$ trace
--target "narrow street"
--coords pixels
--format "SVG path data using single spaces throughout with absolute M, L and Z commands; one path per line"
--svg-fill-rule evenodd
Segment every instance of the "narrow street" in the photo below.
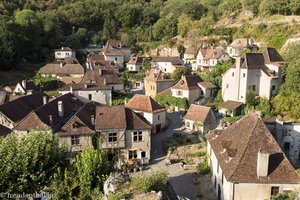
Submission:
M 167 171 L 169 176 L 169 181 L 175 191 L 177 195 L 186 197 L 192 200 L 198 199 L 195 197 L 198 191 L 204 195 L 203 199 L 209 199 L 213 200 L 216 199 L 213 190 L 212 185 L 209 179 L 209 175 L 202 176 L 200 183 L 197 185 L 194 184 L 192 174 L 197 171 L 193 170 L 185 170 L 180 167 L 181 163 L 177 163 L 169 165 L 165 164 L 166 153 L 163 147 L 163 142 L 167 137 L 171 137 L 175 131 L 179 133 L 182 121 L 181 115 L 178 111 L 174 113 L 166 113 L 169 121 L 169 127 L 162 133 L 155 135 L 153 135 L 152 140 L 152 159 L 153 157 L 152 163 L 150 166 L 150 171 Z M 203 194 L 203 193 L 203 189 L 206 192 L 208 194 Z

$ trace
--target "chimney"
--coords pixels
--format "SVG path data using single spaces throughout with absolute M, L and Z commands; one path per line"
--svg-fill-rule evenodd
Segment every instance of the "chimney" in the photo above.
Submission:
M 106 79 L 103 79 L 103 82 L 106 86 L 107 82 Z
M 22 86 L 26 91 L 26 80 L 22 80 Z
M 64 112 L 63 103 L 62 101 L 58 101 L 58 115 L 59 117 L 63 117 L 64 116 Z
M 53 124 L 53 116 L 51 115 L 49 115 L 49 125 L 52 126 Z
M 103 75 L 102 74 L 102 69 L 99 69 L 99 76 Z
M 74 86 L 70 85 L 70 93 L 73 93 L 73 87 Z
M 43 96 L 43 105 L 47 104 L 47 96 Z
M 124 101 L 125 106 L 128 102 L 128 99 L 126 97 L 124 100 Z
M 258 151 L 257 166 L 257 176 L 258 178 L 262 177 L 266 177 L 268 176 L 269 160 L 269 154 L 267 150 L 265 149 L 261 149 Z
M 64 50 L 64 47 L 60 48 L 63 50 Z
M 88 88 L 88 84 L 87 83 L 83 86 L 86 88 Z
M 63 67 L 63 63 L 61 61 L 60 65 L 61 69 Z
M 95 116 L 93 115 L 91 115 L 91 124 L 94 125 L 95 125 Z

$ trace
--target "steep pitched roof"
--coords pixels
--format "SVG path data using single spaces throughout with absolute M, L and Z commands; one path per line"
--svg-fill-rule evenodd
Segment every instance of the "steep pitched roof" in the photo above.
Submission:
M 46 65 L 41 68 L 40 68 L 38 73 L 43 74 L 52 74 L 69 76 L 71 74 L 84 74 L 84 69 L 75 58 L 66 58 L 62 61 L 58 61 L 51 63 L 46 64 Z
M 2 105 L 0 105 L 0 112 L 2 113 L 11 120 L 15 123 L 21 120 L 33 110 L 43 105 L 43 96 L 48 96 L 41 92 L 37 92 L 30 95 L 23 96 L 15 100 L 5 103 Z
M 125 108 L 126 114 L 127 129 L 132 130 L 151 129 L 151 126 L 141 114 L 137 113 L 136 113 L 132 110 L 128 108 Z
M 146 112 L 150 113 L 154 113 L 163 111 L 167 110 L 165 108 L 161 106 L 153 99 L 149 96 L 144 95 L 136 94 L 133 98 L 129 100 L 129 102 L 125 105 L 126 107 L 136 111 Z
M 118 106 L 100 106 L 96 108 L 96 115 L 95 128 L 96 130 L 105 129 L 126 129 L 127 126 L 125 109 L 124 105 L 120 105 Z
M 74 51 L 69 47 L 62 47 L 60 49 L 56 49 L 53 51 Z
M 233 40 L 233 42 L 228 46 L 235 48 L 239 48 L 237 49 L 245 48 L 248 44 L 248 40 L 250 39 L 246 38 L 240 38 Z
M 173 86 L 172 89 L 178 89 L 189 90 L 197 88 L 199 88 L 198 83 L 204 81 L 199 77 L 201 76 L 195 75 L 186 75 L 182 77 L 180 81 Z
M 0 137 L 3 136 L 5 136 L 12 132 L 12 130 L 0 124 Z
M 93 70 L 86 70 L 86 72 L 81 82 L 82 83 L 90 83 L 95 82 L 100 84 L 104 83 L 104 79 L 105 79 L 107 84 L 123 84 L 123 83 L 119 78 L 117 73 L 111 66 L 107 65 L 98 65 L 94 67 Z
M 202 81 L 204 82 L 199 82 L 198 85 L 203 87 L 204 88 L 209 89 L 213 89 L 218 87 L 212 83 L 207 81 Z
M 185 116 L 184 115 L 184 119 L 190 120 L 194 121 L 203 122 L 207 119 L 209 112 L 211 112 L 211 108 L 206 106 L 197 105 L 192 103 L 188 110 Z
M 51 129 L 55 131 L 59 129 L 83 104 L 83 103 L 76 98 L 73 94 L 69 93 L 66 94 L 61 96 L 40 107 L 36 109 L 30 113 L 14 128 L 15 130 L 24 131 L 32 129 L 39 130 L 43 130 L 51 128 Z M 64 114 L 62 118 L 58 114 L 58 102 L 62 100 L 63 106 L 63 110 Z M 52 124 L 50 121 L 50 114 L 52 117 Z
M 161 70 L 157 69 L 151 69 L 151 70 L 148 76 L 145 77 L 144 80 L 152 82 L 156 82 L 163 81 L 173 82 L 173 80 L 167 77 L 166 76 Z
M 124 43 L 126 42 L 121 41 L 121 40 L 109 39 L 106 44 L 105 46 L 106 48 L 110 47 L 115 48 L 125 48 L 128 46 Z
M 241 102 L 234 101 L 228 100 L 230 101 L 223 102 L 220 106 L 220 108 L 231 109 L 231 110 L 236 109 L 243 105 L 243 103 Z
M 264 60 L 266 64 L 271 63 L 277 62 L 281 63 L 279 62 L 284 62 L 283 58 L 281 56 L 275 48 L 272 48 L 268 47 L 264 50 L 263 54 Z
M 57 133 L 58 135 L 62 136 L 72 134 L 80 134 L 78 135 L 86 134 L 90 134 L 95 131 L 94 126 L 94 125 L 92 121 L 92 116 L 93 116 L 95 120 L 95 113 L 96 105 L 93 103 L 88 103 L 83 106 L 66 122 Z
M 200 50 L 201 53 L 204 58 L 204 59 L 208 60 L 213 59 L 217 59 L 224 53 L 225 53 L 223 49 L 219 47 L 217 48 L 205 48 Z
M 115 49 L 105 49 L 107 50 L 103 51 L 103 55 L 106 56 L 124 56 L 123 52 L 121 50 Z
M 221 131 L 215 131 L 207 136 L 208 140 L 222 170 L 227 180 L 231 182 L 264 183 L 299 183 L 300 180 L 291 164 L 282 151 L 278 144 L 269 131 L 260 117 L 254 113 L 251 113 L 234 123 L 228 128 Z M 260 149 L 265 149 L 270 153 L 268 175 L 267 177 L 257 177 L 257 163 L 258 153 Z

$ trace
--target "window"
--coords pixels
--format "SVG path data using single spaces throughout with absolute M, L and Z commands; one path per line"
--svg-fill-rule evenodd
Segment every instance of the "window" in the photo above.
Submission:
M 115 61 L 117 61 L 117 57 L 115 57 Z
M 274 91 L 276 87 L 275 85 L 272 85 L 272 91 Z
M 232 72 L 232 77 L 234 77 L 234 72 Z
M 288 157 L 290 150 L 290 142 L 285 142 L 284 145 L 284 152 Z
M 245 73 L 243 73 L 243 78 L 245 78 Z
M 57 53 L 57 55 L 61 55 L 61 53 Z
M 70 55 L 67 51 L 65 54 L 66 55 Z
M 75 129 L 79 126 L 78 125 L 76 122 L 72 124 L 72 128 Z
M 92 100 L 92 94 L 88 94 L 88 99 L 91 100 Z
M 129 159 L 132 159 L 137 158 L 137 151 L 135 150 L 131 151 L 133 150 L 129 150 Z
M 145 158 L 146 156 L 146 152 L 142 151 L 141 154 L 141 158 Z
M 111 143 L 112 142 L 116 142 L 117 140 L 117 133 L 109 133 L 108 141 Z
M 224 177 L 223 173 L 221 177 L 222 178 L 221 181 L 223 186 Z
M 241 96 L 241 99 L 243 99 L 243 96 Z
M 190 127 L 190 122 L 186 122 L 186 127 Z
M 160 115 L 157 116 L 158 120 L 160 120 Z
M 226 84 L 226 88 L 229 88 L 229 84 Z
M 182 91 L 177 91 L 177 96 L 182 96 Z
M 75 136 L 71 136 L 71 145 L 79 145 L 80 143 L 79 136 L 77 135 L 73 135 Z
M 138 131 L 140 132 L 133 132 L 133 140 L 134 142 L 138 142 L 142 141 L 143 137 L 142 136 L 142 131 Z
M 219 174 L 219 165 L 217 165 L 217 174 Z
M 256 91 L 256 85 L 252 85 L 252 90 L 255 91 Z
M 279 187 L 274 186 L 272 187 L 271 188 L 271 196 L 276 196 L 279 192 Z
M 167 71 L 165 67 L 164 71 L 166 72 Z

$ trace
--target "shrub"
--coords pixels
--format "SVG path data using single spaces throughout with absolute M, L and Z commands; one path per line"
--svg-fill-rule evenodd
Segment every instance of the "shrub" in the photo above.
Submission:
M 236 116 L 234 117 L 228 117 L 224 118 L 224 121 L 229 123 L 233 123 L 237 121 L 243 117 L 244 116 Z
M 198 170 L 200 174 L 205 175 L 209 173 L 210 172 L 210 168 L 208 164 L 208 156 L 206 153 L 205 158 L 205 160 L 197 166 L 197 170 Z
M 195 157 L 202 157 L 206 155 L 206 152 L 202 151 L 199 151 L 192 153 L 192 156 Z
M 152 174 L 144 176 L 142 175 L 137 176 L 133 178 L 133 184 L 142 192 L 148 192 L 153 191 L 153 190 L 157 192 L 163 190 L 161 189 L 166 188 L 168 177 L 166 172 L 157 172 Z

